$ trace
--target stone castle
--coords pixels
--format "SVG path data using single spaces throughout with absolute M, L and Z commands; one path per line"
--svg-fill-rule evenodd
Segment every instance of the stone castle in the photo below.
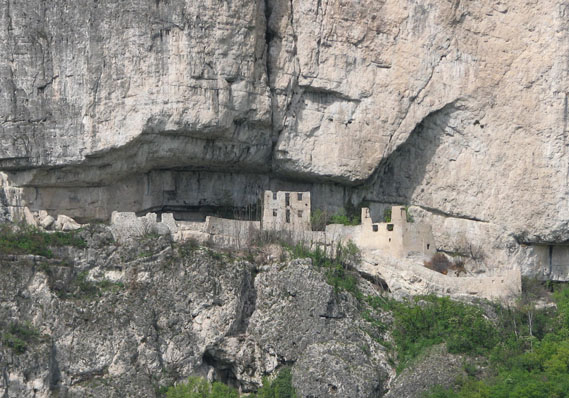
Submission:
M 384 279 L 390 288 L 396 287 L 404 292 L 412 291 L 416 294 L 434 293 L 495 299 L 515 297 L 521 292 L 521 275 L 519 269 L 509 270 L 487 276 L 464 276 L 459 278 L 443 275 L 423 267 L 422 262 L 436 254 L 436 245 L 430 224 L 409 221 L 406 207 L 400 206 L 391 206 L 391 219 L 386 222 L 373 222 L 369 208 L 361 208 L 361 224 L 355 225 L 329 224 L 321 231 L 313 231 L 311 223 L 311 192 L 265 191 L 263 195 L 261 221 L 231 219 L 211 216 L 205 217 L 205 221 L 188 221 L 176 220 L 174 213 L 148 213 L 140 218 L 133 212 L 113 212 L 111 219 L 111 229 L 116 240 L 121 241 L 151 233 L 170 234 L 175 241 L 181 242 L 190 240 L 237 249 L 247 249 L 263 234 L 274 235 L 295 243 L 302 243 L 310 247 L 319 247 L 332 254 L 339 244 L 354 243 L 362 252 L 362 263 L 358 271 Z M 53 224 L 56 229 L 64 229 L 74 220 L 60 215 Z M 41 227 L 45 224 L 46 219 L 38 221 Z M 79 228 L 76 222 L 70 229 Z M 31 213 L 29 219 L 33 220 Z

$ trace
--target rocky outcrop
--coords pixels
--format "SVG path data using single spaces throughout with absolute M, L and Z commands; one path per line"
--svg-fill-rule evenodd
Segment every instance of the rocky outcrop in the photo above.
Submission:
M 54 259 L 35 256 L 1 256 L 0 263 L 2 282 L 0 286 L 0 393 L 3 397 L 155 397 L 159 387 L 171 384 L 193 374 L 221 381 L 245 391 L 252 391 L 259 387 L 263 376 L 274 372 L 284 365 L 292 366 L 293 380 L 299 397 L 330 396 L 376 397 L 387 389 L 387 381 L 394 375 L 385 350 L 377 341 L 378 336 L 369 323 L 364 321 L 355 299 L 347 293 L 337 292 L 325 282 L 325 277 L 306 260 L 266 264 L 258 266 L 228 254 L 191 245 L 173 246 L 167 237 L 144 239 L 116 244 L 108 227 L 96 225 L 77 232 L 89 242 L 86 249 L 66 248 L 53 249 Z M 13 325 L 20 325 L 37 333 L 22 350 L 14 349 L 5 337 Z
M 197 4 L 181 0 L 136 0 L 128 2 L 51 1 L 49 7 L 39 0 L 20 2 L 5 0 L 0 4 L 0 167 L 10 175 L 0 195 L 1 217 L 20 206 L 86 219 L 108 219 L 113 210 L 142 212 L 164 208 L 188 211 L 210 206 L 254 204 L 264 189 L 312 190 L 315 207 L 340 208 L 347 202 L 371 201 L 376 220 L 387 203 L 419 205 L 428 221 L 452 226 L 457 233 L 491 248 L 491 254 L 529 274 L 559 275 L 557 279 L 569 279 L 567 272 L 540 272 L 543 264 L 529 260 L 537 255 L 530 245 L 560 245 L 569 241 L 568 212 L 567 98 L 568 4 L 563 0 L 528 3 L 496 1 L 375 1 L 345 2 L 329 0 L 255 1 L 234 0 L 220 4 Z M 452 243 L 441 239 L 452 234 L 441 230 L 437 246 L 446 250 Z M 25 187 L 16 201 L 13 187 Z

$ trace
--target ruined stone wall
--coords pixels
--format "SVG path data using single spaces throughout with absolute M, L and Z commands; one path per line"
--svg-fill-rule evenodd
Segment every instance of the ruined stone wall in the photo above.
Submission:
M 410 260 L 387 258 L 378 251 L 362 253 L 364 260 L 360 266 L 360 271 L 373 275 L 381 276 L 385 281 L 394 295 L 399 297 L 404 296 L 422 294 L 434 294 L 456 298 L 472 299 L 477 298 L 486 298 L 492 300 L 510 302 L 517 299 L 521 291 L 521 273 L 519 269 L 501 270 L 493 275 L 476 277 L 457 277 L 440 274 Z
M 0 169 L 7 172 L 10 185 L 27 191 L 21 203 L 34 210 L 47 209 L 52 215 L 67 214 L 79 220 L 108 219 L 113 210 L 142 212 L 223 204 L 228 192 L 236 203 L 254 203 L 263 189 L 311 191 L 316 201 L 335 210 L 365 200 L 378 204 L 409 203 L 455 225 L 455 234 L 436 233 L 437 247 L 446 248 L 454 235 L 468 234 L 468 239 L 482 242 L 498 266 L 520 264 L 528 275 L 536 272 L 535 256 L 519 243 L 559 245 L 569 240 L 567 122 L 569 6 L 560 0 L 526 2 L 407 0 L 364 0 L 356 2 L 308 0 L 237 0 L 226 3 L 145 0 L 93 2 L 84 0 L 8 1 L 0 3 Z M 8 195 L 0 194 L 2 209 L 21 206 Z M 224 178 L 203 177 L 203 173 L 217 173 Z M 185 173 L 192 178 L 175 179 Z

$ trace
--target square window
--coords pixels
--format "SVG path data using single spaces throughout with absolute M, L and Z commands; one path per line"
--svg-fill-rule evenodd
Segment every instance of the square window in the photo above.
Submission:
M 378 232 L 378 225 L 372 225 L 372 228 L 373 232 Z
M 298 210 L 298 217 L 301 218 L 302 218 L 303 214 L 303 211 L 302 210 Z
M 389 231 L 393 231 L 394 229 L 394 224 L 387 224 L 387 230 Z
M 298 201 L 302 201 L 303 194 L 302 193 L 298 193 L 297 196 Z

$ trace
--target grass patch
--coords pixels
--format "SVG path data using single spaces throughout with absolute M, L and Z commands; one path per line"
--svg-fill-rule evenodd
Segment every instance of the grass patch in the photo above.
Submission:
M 82 238 L 78 237 L 75 231 L 69 232 L 61 232 L 47 233 L 31 227 L 25 226 L 20 226 L 17 228 L 13 228 L 7 225 L 0 226 L 0 253 L 5 254 L 31 254 L 43 256 L 49 258 L 53 257 L 52 247 L 72 246 L 79 248 L 83 248 L 87 247 L 87 243 Z

